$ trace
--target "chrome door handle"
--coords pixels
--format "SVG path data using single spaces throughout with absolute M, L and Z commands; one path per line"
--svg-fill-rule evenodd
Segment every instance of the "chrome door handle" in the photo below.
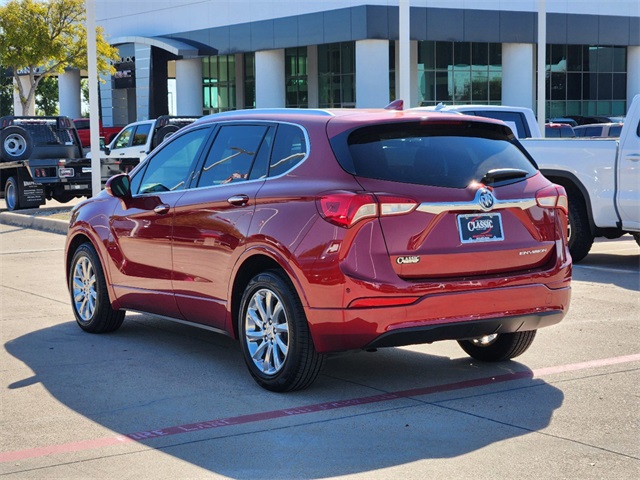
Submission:
M 630 154 L 626 155 L 626 158 L 629 160 L 636 162 L 636 161 L 640 161 L 640 153 L 632 153 L 634 154 Z
M 165 214 L 169 212 L 170 208 L 170 206 L 166 204 L 163 204 L 159 205 L 154 208 L 154 212 L 157 214 Z
M 249 197 L 246 195 L 236 195 L 229 197 L 227 201 L 231 204 L 237 206 L 242 206 L 246 205 L 249 201 Z

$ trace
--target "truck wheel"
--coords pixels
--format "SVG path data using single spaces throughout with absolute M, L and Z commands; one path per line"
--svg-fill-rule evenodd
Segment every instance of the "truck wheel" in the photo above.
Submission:
M 69 271 L 69 289 L 73 313 L 80 328 L 91 333 L 105 333 L 117 330 L 123 323 L 125 312 L 112 309 L 107 292 L 107 285 L 99 258 L 93 246 L 89 242 L 81 244 L 73 255 Z
M 21 208 L 20 201 L 19 188 L 18 183 L 15 177 L 9 177 L 6 182 L 4 192 L 6 205 L 8 210 L 11 211 L 17 210 Z
M 153 142 L 153 148 L 154 148 L 161 144 L 164 140 L 177 131 L 179 127 L 175 125 L 166 125 L 158 130 L 154 137 Z
M 636 232 L 632 234 L 635 240 L 639 247 L 640 245 L 640 233 Z
M 17 126 L 10 126 L 0 131 L 0 156 L 3 161 L 16 161 L 28 159 L 30 157 L 33 146 L 31 135 L 24 128 Z
M 568 190 L 569 200 L 569 210 L 568 218 L 569 222 L 568 241 L 570 251 L 574 264 L 585 258 L 589 252 L 593 243 L 594 239 L 590 229 L 585 203 L 579 194 L 573 194 Z
M 295 291 L 287 278 L 278 271 L 270 270 L 257 275 L 248 283 L 241 300 L 238 328 L 242 352 L 249 371 L 259 385 L 268 390 L 279 392 L 299 390 L 308 387 L 319 374 L 323 363 L 323 356 L 315 351 L 302 305 Z
M 462 349 L 469 355 L 474 358 L 482 361 L 493 362 L 508 360 L 517 357 L 526 351 L 532 343 L 536 334 L 536 330 L 519 332 L 489 335 L 469 340 L 460 340 L 458 342 Z

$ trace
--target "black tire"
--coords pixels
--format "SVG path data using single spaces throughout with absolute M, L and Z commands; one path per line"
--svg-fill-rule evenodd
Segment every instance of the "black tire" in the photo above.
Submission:
M 594 237 L 591 231 L 585 203 L 581 195 L 573 190 L 567 190 L 568 194 L 569 211 L 568 214 L 569 226 L 568 243 L 573 262 L 576 263 L 585 258 L 588 254 L 594 241 Z
M 6 205 L 8 210 L 12 211 L 21 209 L 19 190 L 18 183 L 15 177 L 9 177 L 5 184 L 4 193 Z
M 288 278 L 278 270 L 269 270 L 255 276 L 248 284 L 242 297 L 238 319 L 238 331 L 244 359 L 251 374 L 259 385 L 268 390 L 278 392 L 299 390 L 307 387 L 316 379 L 322 368 L 324 356 L 316 352 L 309 330 L 307 320 L 301 303 Z
M 70 264 L 69 277 L 69 289 L 72 307 L 77 323 L 84 331 L 92 333 L 105 333 L 117 330 L 123 323 L 125 312 L 112 309 L 108 296 L 103 269 L 98 256 L 93 246 L 89 243 L 83 243 L 77 249 Z
M 639 247 L 640 245 L 640 233 L 636 232 L 632 234 L 635 240 Z
M 154 148 L 161 144 L 166 138 L 174 133 L 179 130 L 179 127 L 175 125 L 166 125 L 161 128 L 155 133 L 154 138 L 152 144 L 153 148 Z
M 462 349 L 470 356 L 481 361 L 496 362 L 512 359 L 524 353 L 531 346 L 536 334 L 536 330 L 528 331 L 499 334 L 493 339 L 484 344 L 482 339 L 460 340 L 458 342 Z
M 32 153 L 33 145 L 33 141 L 29 132 L 22 127 L 13 125 L 6 128 L 0 131 L 0 158 L 4 161 L 16 161 L 28 159 Z

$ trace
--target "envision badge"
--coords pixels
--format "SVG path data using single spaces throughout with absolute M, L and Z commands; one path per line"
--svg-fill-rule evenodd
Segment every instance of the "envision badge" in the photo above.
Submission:
M 519 252 L 520 257 L 521 256 L 526 255 L 530 255 L 544 253 L 548 251 L 548 249 L 546 248 L 541 248 L 539 249 L 527 250 Z
M 415 264 L 420 262 L 420 257 L 418 256 L 406 256 L 402 257 L 398 257 L 395 261 L 399 264 Z
M 480 188 L 476 195 L 477 200 L 480 207 L 483 211 L 490 211 L 493 207 L 495 203 L 495 198 L 491 191 L 485 188 Z

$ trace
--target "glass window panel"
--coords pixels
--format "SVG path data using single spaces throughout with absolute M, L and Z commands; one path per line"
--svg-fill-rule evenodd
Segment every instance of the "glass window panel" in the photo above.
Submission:
M 453 93 L 452 89 L 449 84 L 449 72 L 436 72 L 435 75 L 436 84 L 435 87 L 436 97 L 435 99 L 439 102 L 444 102 L 448 101 L 450 102 L 453 98 Z
M 611 114 L 616 116 L 620 116 L 625 115 L 627 110 L 626 105 L 626 101 L 613 101 L 612 104 L 612 109 Z
M 159 193 L 184 189 L 191 170 L 203 141 L 208 136 L 210 129 L 204 128 L 189 132 L 169 142 L 152 156 L 144 173 L 138 193 Z
M 551 49 L 551 61 L 552 71 L 566 71 L 566 70 L 567 45 L 561 45 L 553 44 L 555 45 L 550 45 Z
M 596 115 L 596 106 L 597 102 L 595 101 L 586 101 L 584 102 L 583 103 L 583 115 L 587 116 L 591 116 Z
M 582 98 L 586 100 L 597 100 L 597 73 L 583 73 L 583 79 Z
M 597 104 L 597 115 L 611 115 L 611 102 L 607 101 L 598 101 Z
M 502 43 L 489 43 L 489 64 L 493 66 L 502 66 Z
M 598 100 L 611 100 L 612 96 L 613 74 L 609 73 L 598 73 L 598 89 L 597 87 Z
M 489 77 L 488 72 L 472 72 L 471 100 L 475 103 L 486 103 L 489 98 L 489 93 L 488 89 Z
M 292 168 L 300 162 L 305 156 L 307 151 L 305 137 L 303 131 L 298 127 L 292 125 L 280 124 L 278 128 L 271 157 L 269 172 L 269 176 L 273 177 L 284 173 Z
M 231 125 L 221 127 L 209 152 L 198 183 L 199 187 L 223 184 L 242 181 L 247 179 L 255 156 L 268 127 L 249 125 Z
M 597 68 L 598 72 L 613 72 L 613 47 L 598 47 L 598 64 Z
M 422 74 L 420 78 L 420 89 L 422 96 L 422 100 L 426 100 L 435 101 L 437 97 L 436 98 L 435 77 L 435 72 L 431 71 L 427 71 Z
M 578 100 L 582 99 L 582 73 L 567 73 L 567 100 Z
M 582 102 L 578 101 L 568 101 L 566 105 L 566 115 L 580 115 L 581 113 Z
M 453 43 L 449 42 L 436 42 L 436 69 L 443 69 L 447 70 L 449 66 L 453 64 Z
M 479 69 L 482 67 L 486 68 L 489 64 L 489 43 L 481 43 L 471 43 L 472 50 L 472 54 L 471 58 L 473 67 L 475 69 Z
M 582 46 L 576 45 L 569 45 L 567 48 L 567 71 L 575 71 L 577 72 L 582 71 Z
M 594 46 L 587 46 L 588 50 L 586 56 L 583 57 L 584 71 L 596 72 L 598 68 L 598 47 Z
M 613 47 L 613 72 L 626 72 L 627 68 L 626 69 L 626 65 L 627 47 Z
M 613 80 L 612 99 L 620 99 L 618 100 L 626 99 L 627 77 L 626 73 L 613 73 Z
M 418 59 L 418 63 L 424 65 L 425 69 L 436 69 L 435 60 L 435 41 L 419 41 Z
M 453 50 L 454 50 L 454 66 L 471 66 L 471 44 L 467 42 L 455 42 Z
M 328 45 L 319 45 L 317 49 L 318 61 L 318 71 L 320 74 L 329 72 L 329 56 Z
M 347 104 L 355 104 L 355 75 L 343 75 L 342 78 L 342 103 Z
M 566 94 L 567 96 L 566 87 L 566 73 L 555 73 L 551 72 L 551 89 L 549 99 L 552 100 L 566 100 Z
M 355 42 L 342 42 L 340 51 L 341 57 L 341 74 L 350 74 L 355 72 Z
M 497 72 L 495 71 L 489 71 L 489 99 L 492 101 L 501 102 L 501 91 L 502 93 L 501 84 L 502 80 L 501 71 Z
M 565 115 L 565 101 L 552 101 L 548 104 L 547 111 L 547 117 L 561 117 Z
M 453 80 L 454 78 L 454 99 L 456 102 L 461 101 L 467 101 L 471 100 L 471 80 L 470 71 L 466 71 L 454 71 Z

